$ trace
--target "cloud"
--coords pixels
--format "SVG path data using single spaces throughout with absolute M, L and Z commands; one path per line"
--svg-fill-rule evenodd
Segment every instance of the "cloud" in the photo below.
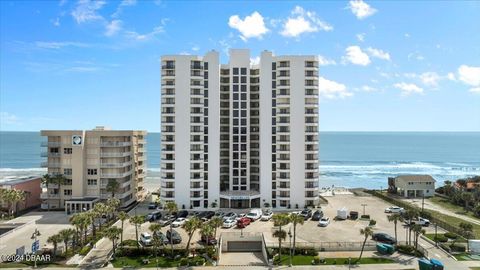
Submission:
M 362 90 L 360 91 L 369 92 L 375 92 L 380 91 L 377 88 L 371 87 L 367 85 L 363 85 L 360 89 Z
M 396 88 L 401 90 L 401 95 L 404 96 L 408 96 L 412 94 L 423 94 L 423 88 L 419 87 L 416 85 L 412 83 L 408 83 L 402 82 L 401 83 L 397 83 L 393 85 Z
M 13 114 L 6 112 L 0 112 L 0 122 L 1 124 L 14 125 L 19 124 L 19 120 L 17 116 Z
M 57 27 L 61 26 L 60 25 L 60 18 L 59 17 L 55 18 L 53 21 L 52 19 L 52 24 Z
M 364 33 L 358 33 L 360 34 L 356 34 L 356 38 L 357 38 L 359 42 L 364 42 L 366 34 Z
M 336 61 L 332 60 L 334 59 L 329 59 L 321 55 L 318 55 L 318 61 L 320 66 L 336 65 Z
M 458 69 L 458 79 L 468 85 L 477 87 L 480 86 L 480 67 L 476 67 L 464 65 L 461 65 Z
M 369 47 L 365 50 L 370 54 L 370 56 L 384 60 L 390 61 L 390 56 L 388 52 L 385 52 L 379 49 L 371 48 L 373 47 Z
M 91 45 L 89 44 L 78 42 L 65 41 L 61 42 L 50 42 L 40 41 L 36 41 L 35 44 L 36 47 L 44 49 L 61 49 L 67 47 L 77 47 L 81 48 L 90 47 Z
M 350 46 L 346 48 L 346 56 L 343 58 L 353 64 L 358 65 L 366 66 L 371 63 L 369 56 L 364 52 L 363 52 L 359 46 Z
M 358 18 L 356 19 L 363 19 L 368 17 L 376 13 L 378 11 L 377 10 L 373 8 L 362 0 L 352 0 L 347 7 L 347 8 L 351 10 L 353 14 Z
M 260 58 L 261 57 L 257 56 L 253 58 L 250 58 L 250 65 L 256 65 L 260 64 Z
M 438 86 L 438 82 L 443 78 L 440 76 L 435 72 L 426 72 L 421 74 L 420 75 L 419 77 L 423 84 L 430 86 L 436 87 Z
M 408 60 L 415 59 L 419 61 L 423 61 L 425 59 L 423 55 L 422 55 L 417 51 L 409 54 L 408 55 Z
M 122 28 L 122 21 L 120 20 L 112 20 L 111 22 L 106 25 L 106 29 L 105 34 L 107 36 L 113 36 L 117 34 Z
M 72 12 L 71 14 L 77 23 L 78 24 L 90 22 L 90 21 L 101 20 L 104 18 L 96 12 L 101 9 L 106 3 L 105 1 L 101 0 L 79 0 L 77 3 L 76 7 Z
M 333 27 L 327 23 L 323 21 L 317 16 L 315 12 L 304 10 L 301 6 L 296 6 L 291 13 L 291 17 L 289 17 L 283 25 L 283 30 L 279 33 L 283 36 L 288 37 L 298 37 L 302 34 L 307 33 L 322 31 L 332 31 Z
M 319 95 L 328 99 L 341 99 L 353 96 L 353 93 L 348 91 L 345 85 L 337 82 L 326 79 L 322 77 L 319 77 Z
M 249 38 L 255 38 L 262 39 L 260 38 L 270 30 L 265 27 L 264 19 L 261 14 L 256 11 L 251 14 L 252 15 L 246 16 L 243 20 L 237 15 L 232 15 L 229 19 L 228 25 L 232 28 L 237 30 L 241 33 L 240 38 L 246 42 Z
M 199 46 L 195 45 L 191 48 L 191 50 L 196 52 L 200 50 Z
M 138 41 L 146 41 L 151 39 L 157 35 L 165 32 L 164 26 L 166 25 L 167 19 L 162 19 L 160 25 L 155 27 L 154 27 L 152 31 L 147 33 L 141 34 L 137 32 L 133 31 L 125 31 L 125 36 L 130 39 Z
M 452 81 L 455 81 L 456 79 L 455 74 L 451 72 L 450 71 L 447 75 L 447 78 Z
M 477 94 L 480 94 L 480 87 L 475 87 L 477 88 L 473 88 L 469 89 L 469 92 Z
M 137 4 L 137 1 L 135 0 L 123 0 L 119 5 L 116 10 L 111 16 L 114 18 L 118 18 L 123 11 L 123 8 L 127 6 L 133 6 Z

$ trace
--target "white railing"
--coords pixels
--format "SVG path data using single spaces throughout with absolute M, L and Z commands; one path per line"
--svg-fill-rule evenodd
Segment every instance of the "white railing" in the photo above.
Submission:
M 119 147 L 130 146 L 131 144 L 131 142 L 119 142 L 111 141 L 107 141 L 105 142 L 101 142 L 100 145 L 102 147 Z

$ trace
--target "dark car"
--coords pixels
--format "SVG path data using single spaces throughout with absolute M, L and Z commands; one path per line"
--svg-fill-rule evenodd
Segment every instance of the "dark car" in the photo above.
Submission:
M 323 211 L 319 210 L 318 210 L 314 212 L 311 218 L 312 221 L 318 221 L 322 218 L 324 214 L 323 215 Z
M 310 209 L 303 209 L 305 210 L 301 211 L 299 215 L 305 218 L 304 219 L 304 220 L 308 220 L 312 215 L 312 210 Z
M 356 211 L 350 211 L 350 215 L 349 213 L 350 219 L 354 220 L 358 219 L 359 213 Z
M 206 244 L 209 245 L 215 245 L 217 244 L 217 240 L 213 237 L 209 237 L 207 238 L 206 236 L 202 235 L 201 238 L 201 242 Z
M 385 233 L 374 233 L 372 237 L 373 240 L 384 243 L 390 244 L 394 244 L 396 243 L 395 239 L 391 236 Z
M 159 219 L 162 217 L 162 213 L 160 211 L 156 211 L 151 213 L 150 213 L 146 216 L 146 220 L 151 222 Z
M 177 215 L 177 218 L 186 218 L 188 215 L 188 211 L 184 210 L 180 211 L 179 211 Z
M 168 237 L 167 239 L 166 235 L 159 231 L 155 231 L 153 235 L 154 240 L 156 238 L 158 238 L 160 242 L 160 243 L 165 244 L 165 245 L 170 243 Z
M 155 203 L 149 203 L 148 208 L 149 209 L 156 209 L 157 208 L 157 204 Z
M 166 226 L 172 223 L 176 218 L 172 215 L 170 216 L 166 215 L 162 217 L 158 222 L 161 226 Z
M 170 240 L 173 244 L 177 244 L 181 243 L 182 239 L 180 235 L 177 231 L 173 230 L 167 230 L 166 235 L 166 236 L 169 241 L 168 243 L 170 243 Z
M 206 221 L 211 219 L 215 214 L 215 212 L 211 211 L 207 211 L 202 213 L 203 214 L 201 218 L 202 221 Z

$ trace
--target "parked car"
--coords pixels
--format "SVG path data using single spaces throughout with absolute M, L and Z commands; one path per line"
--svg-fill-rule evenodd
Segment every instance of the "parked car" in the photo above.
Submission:
M 152 245 L 152 237 L 148 232 L 144 232 L 142 233 L 141 233 L 140 237 L 140 241 L 143 246 L 148 246 Z
M 240 228 L 244 228 L 250 224 L 251 223 L 251 219 L 247 217 L 244 217 L 240 218 L 237 222 L 237 227 Z
M 238 216 L 234 219 L 237 221 L 243 217 L 247 216 L 246 215 L 246 213 L 241 213 L 236 215 Z
M 330 218 L 328 217 L 322 217 L 319 221 L 318 226 L 323 227 L 324 227 L 328 226 L 330 222 Z
M 182 210 L 178 212 L 177 217 L 178 218 L 186 218 L 188 215 L 189 214 L 188 211 L 184 210 Z
M 171 215 L 170 216 L 166 215 L 162 217 L 158 222 L 161 226 L 166 226 L 171 224 L 175 219 L 175 217 Z
M 149 203 L 148 208 L 149 209 L 156 209 L 157 208 L 157 204 L 152 202 L 153 203 Z
M 391 206 L 385 209 L 385 213 L 401 213 L 405 212 L 404 208 L 396 206 Z
M 314 221 L 319 221 L 323 216 L 323 211 L 319 210 L 315 211 L 312 215 L 311 220 Z
M 312 210 L 310 209 L 303 209 L 305 210 L 301 211 L 299 215 L 305 218 L 304 219 L 304 220 L 308 220 L 312 215 Z
M 385 233 L 375 233 L 372 235 L 372 239 L 379 242 L 390 244 L 394 244 L 396 243 L 395 239 L 391 236 Z
M 180 235 L 177 231 L 173 230 L 167 230 L 166 235 L 166 236 L 169 241 L 168 243 L 170 243 L 170 240 L 173 244 L 177 244 L 181 243 L 182 239 Z
M 175 227 L 180 227 L 184 225 L 187 219 L 185 218 L 177 218 L 176 220 L 172 222 L 172 226 Z
M 223 216 L 227 213 L 225 213 L 221 211 L 217 211 L 214 216 L 216 217 L 223 218 Z
M 237 216 L 237 214 L 233 212 L 230 212 L 226 214 L 223 216 L 223 219 L 224 221 L 228 219 L 235 219 Z
M 150 213 L 146 216 L 146 220 L 152 222 L 161 218 L 162 217 L 162 213 L 160 211 L 156 211 L 151 213 Z
M 420 218 L 413 220 L 410 221 L 408 220 L 405 221 L 406 224 L 414 225 L 417 224 L 419 225 L 428 227 L 430 225 L 430 221 L 428 219 L 422 218 L 420 216 Z
M 201 238 L 201 242 L 206 244 L 209 245 L 214 245 L 218 242 L 217 241 L 214 237 L 209 237 L 207 238 L 206 236 L 202 235 Z
M 202 221 L 206 221 L 211 219 L 215 214 L 215 212 L 211 211 L 205 211 L 207 212 L 203 212 L 200 218 Z
M 238 222 L 234 219 L 228 219 L 224 221 L 222 227 L 225 228 L 230 228 L 234 227 L 237 223 Z
M 268 221 L 272 218 L 273 214 L 274 213 L 270 210 L 267 210 L 263 212 L 261 218 L 262 221 Z
M 349 213 L 350 219 L 354 220 L 358 219 L 359 213 L 356 211 L 350 211 L 350 215 Z
M 161 241 L 160 242 L 166 245 L 167 244 L 169 244 L 169 240 L 167 238 L 165 234 L 159 231 L 155 231 L 153 235 L 153 237 L 159 237 L 157 238 Z
M 246 217 L 251 219 L 251 221 L 254 221 L 260 219 L 262 215 L 262 213 L 261 209 L 252 209 L 246 216 Z

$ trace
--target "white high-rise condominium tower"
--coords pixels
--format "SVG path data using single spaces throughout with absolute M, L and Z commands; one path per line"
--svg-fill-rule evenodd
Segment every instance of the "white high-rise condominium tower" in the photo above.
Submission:
M 204 56 L 182 55 L 162 56 L 162 105 L 161 130 L 162 134 L 161 181 L 161 198 L 163 202 L 175 201 L 180 208 L 204 208 L 211 207 L 232 208 L 249 208 L 270 206 L 276 208 L 300 208 L 317 204 L 318 200 L 318 62 L 317 56 L 275 56 L 269 51 L 261 52 L 260 63 L 252 65 L 249 49 L 232 49 L 228 65 L 219 64 L 219 52 L 211 51 Z

